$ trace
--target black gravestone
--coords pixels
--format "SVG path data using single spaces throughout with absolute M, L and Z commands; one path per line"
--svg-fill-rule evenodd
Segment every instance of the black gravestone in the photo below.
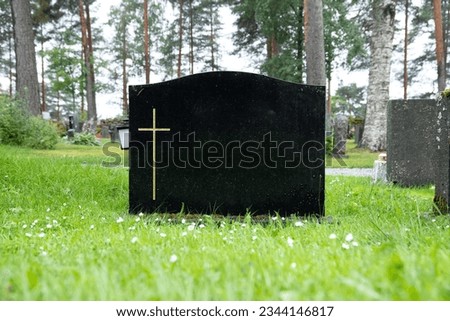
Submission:
M 324 87 L 300 85 L 254 74 L 234 72 L 215 72 L 194 75 L 162 83 L 130 87 L 130 145 L 129 200 L 131 213 L 145 212 L 150 213 L 188 212 L 193 213 L 236 215 L 249 213 L 256 214 L 278 213 L 283 216 L 291 214 L 323 214 L 324 202 L 324 166 L 325 100 Z
M 417 186 L 431 184 L 434 182 L 434 175 L 433 156 L 435 147 L 432 143 L 435 139 L 436 121 L 436 101 L 429 99 L 419 99 L 415 100 L 390 100 L 388 107 L 387 140 L 387 175 L 389 181 L 405 186 Z

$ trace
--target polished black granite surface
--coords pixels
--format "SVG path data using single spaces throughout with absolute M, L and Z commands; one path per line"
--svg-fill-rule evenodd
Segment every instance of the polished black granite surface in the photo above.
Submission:
M 250 73 L 230 72 L 211 72 L 191 76 L 156 84 L 130 87 L 130 144 L 129 209 L 131 213 L 171 213 L 175 212 L 234 215 L 250 213 L 256 215 L 277 213 L 283 216 L 291 214 L 311 214 L 322 215 L 324 208 L 324 188 L 325 150 L 324 146 L 325 92 L 324 87 L 300 85 Z

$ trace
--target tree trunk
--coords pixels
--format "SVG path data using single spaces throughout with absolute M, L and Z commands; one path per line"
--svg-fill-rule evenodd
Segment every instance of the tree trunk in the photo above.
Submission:
M 324 40 L 323 23 L 323 9 L 322 0 L 304 0 L 304 5 L 305 39 L 306 67 L 307 80 L 307 84 L 324 86 L 326 85 L 325 62 Z
M 194 23 L 193 18 L 193 13 L 192 0 L 189 0 L 189 49 L 190 47 L 189 54 L 190 72 L 191 76 L 194 72 L 194 34 L 193 27 Z
M 210 20 L 210 35 L 211 55 L 211 70 L 214 71 L 215 71 L 215 53 L 214 44 L 215 40 L 214 23 L 214 19 L 213 4 L 214 3 L 210 2 L 209 10 Z
M 387 114 L 387 107 L 389 99 L 390 71 L 391 60 L 393 48 L 394 25 L 395 17 L 395 5 L 393 0 L 378 0 L 373 2 L 372 7 L 372 34 L 370 40 L 371 61 L 369 71 L 369 78 L 366 115 L 362 146 L 369 148 L 372 151 L 378 151 L 385 150 L 386 146 Z
M 408 84 L 408 28 L 409 8 L 409 0 L 406 0 L 405 5 L 405 24 L 404 45 L 404 84 L 403 82 L 404 90 L 404 100 L 408 99 L 407 98 Z
M 128 115 L 128 110 L 127 89 L 127 68 L 126 64 L 127 54 L 127 44 L 126 29 L 124 29 L 123 32 L 123 36 L 122 43 L 123 41 L 123 46 L 122 51 L 123 49 L 122 70 L 122 83 L 123 85 L 122 90 L 123 98 L 122 96 L 123 102 L 123 113 L 124 115 Z
M 150 54 L 149 49 L 150 51 L 149 42 L 149 30 L 148 9 L 148 0 L 144 0 L 144 46 L 145 66 L 145 70 L 146 84 L 150 84 Z
M 41 80 L 42 78 L 41 85 L 41 97 L 42 95 L 41 110 L 42 112 L 46 111 L 46 97 L 45 78 L 45 69 L 44 50 L 44 41 L 42 38 L 41 45 Z M 42 24 L 41 26 L 41 31 L 43 35 L 42 28 Z
M 303 83 L 303 54 L 304 46 L 303 48 L 304 42 L 304 31 L 303 33 L 304 20 L 303 16 L 304 8 L 302 1 L 303 0 L 300 0 L 300 6 L 298 12 L 298 18 L 297 39 L 297 70 L 299 79 L 299 83 Z
M 23 100 L 31 113 L 38 116 L 41 113 L 38 78 L 37 74 L 36 57 L 34 38 L 34 33 L 32 27 L 30 0 L 11 0 L 11 6 L 13 15 L 16 61 L 16 92 L 19 98 Z
M 95 76 L 94 63 L 93 44 L 90 14 L 89 2 L 88 1 L 85 3 L 86 13 L 86 17 L 87 39 L 89 62 L 88 76 L 90 80 L 89 82 L 91 87 L 90 95 L 92 96 L 90 100 L 92 105 L 89 107 L 88 105 L 88 118 L 93 130 L 97 129 L 96 128 L 97 117 L 95 87 Z
M 88 124 L 88 129 L 92 132 L 94 132 L 96 124 L 97 117 L 96 117 L 95 94 L 93 71 L 93 57 L 91 54 L 92 50 L 89 45 L 90 41 L 88 38 L 88 30 L 87 23 L 85 15 L 84 6 L 83 0 L 79 0 L 79 12 L 81 25 L 82 39 L 82 44 L 84 60 L 84 64 L 86 76 L 86 94 L 88 118 L 87 120 Z
M 13 70 L 13 58 L 12 54 L 13 50 L 13 46 L 12 41 L 14 31 L 13 33 L 12 29 L 9 35 L 8 47 L 9 53 L 9 62 L 8 60 L 9 66 L 9 97 L 12 98 L 13 96 L 13 77 L 14 79 Z
M 184 0 L 179 0 L 179 43 L 178 54 L 178 58 L 177 75 L 179 79 L 181 76 L 181 67 L 182 55 L 183 35 L 183 12 Z
M 444 44 L 444 40 L 442 24 L 442 17 L 441 0 L 433 0 L 433 7 L 435 26 L 436 50 L 437 65 L 438 77 L 438 91 L 440 92 L 444 90 L 446 86 L 446 76 Z

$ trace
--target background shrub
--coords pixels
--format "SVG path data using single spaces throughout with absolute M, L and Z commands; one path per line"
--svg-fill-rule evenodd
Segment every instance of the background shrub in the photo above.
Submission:
M 31 116 L 27 110 L 25 110 L 20 102 L 12 100 L 5 96 L 0 96 L 0 143 L 10 145 L 25 146 L 37 149 L 50 149 L 54 148 L 58 141 L 58 135 L 56 129 L 53 124 L 38 117 Z
M 95 146 L 99 146 L 100 144 L 101 143 L 97 140 L 95 135 L 90 133 L 86 133 L 75 133 L 72 143 L 76 145 Z
M 16 145 L 20 146 L 24 144 L 27 133 L 27 123 L 28 117 L 27 113 L 17 102 L 11 101 L 8 97 L 4 96 L 0 96 L 0 143 L 10 145 Z
M 59 140 L 59 136 L 57 130 L 53 124 L 38 117 L 30 117 L 28 120 L 28 129 L 25 141 L 25 145 L 32 148 L 37 149 L 53 149 Z

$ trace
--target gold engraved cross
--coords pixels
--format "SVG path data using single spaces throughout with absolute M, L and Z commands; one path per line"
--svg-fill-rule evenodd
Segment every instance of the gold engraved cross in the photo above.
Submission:
M 153 182 L 152 199 L 156 201 L 156 132 L 159 131 L 170 131 L 170 128 L 157 128 L 156 125 L 156 110 L 157 109 L 153 108 L 153 127 L 151 128 L 138 128 L 138 131 L 151 131 L 153 135 L 152 142 L 152 147 L 153 151 L 152 156 L 152 169 L 153 173 L 152 178 Z

